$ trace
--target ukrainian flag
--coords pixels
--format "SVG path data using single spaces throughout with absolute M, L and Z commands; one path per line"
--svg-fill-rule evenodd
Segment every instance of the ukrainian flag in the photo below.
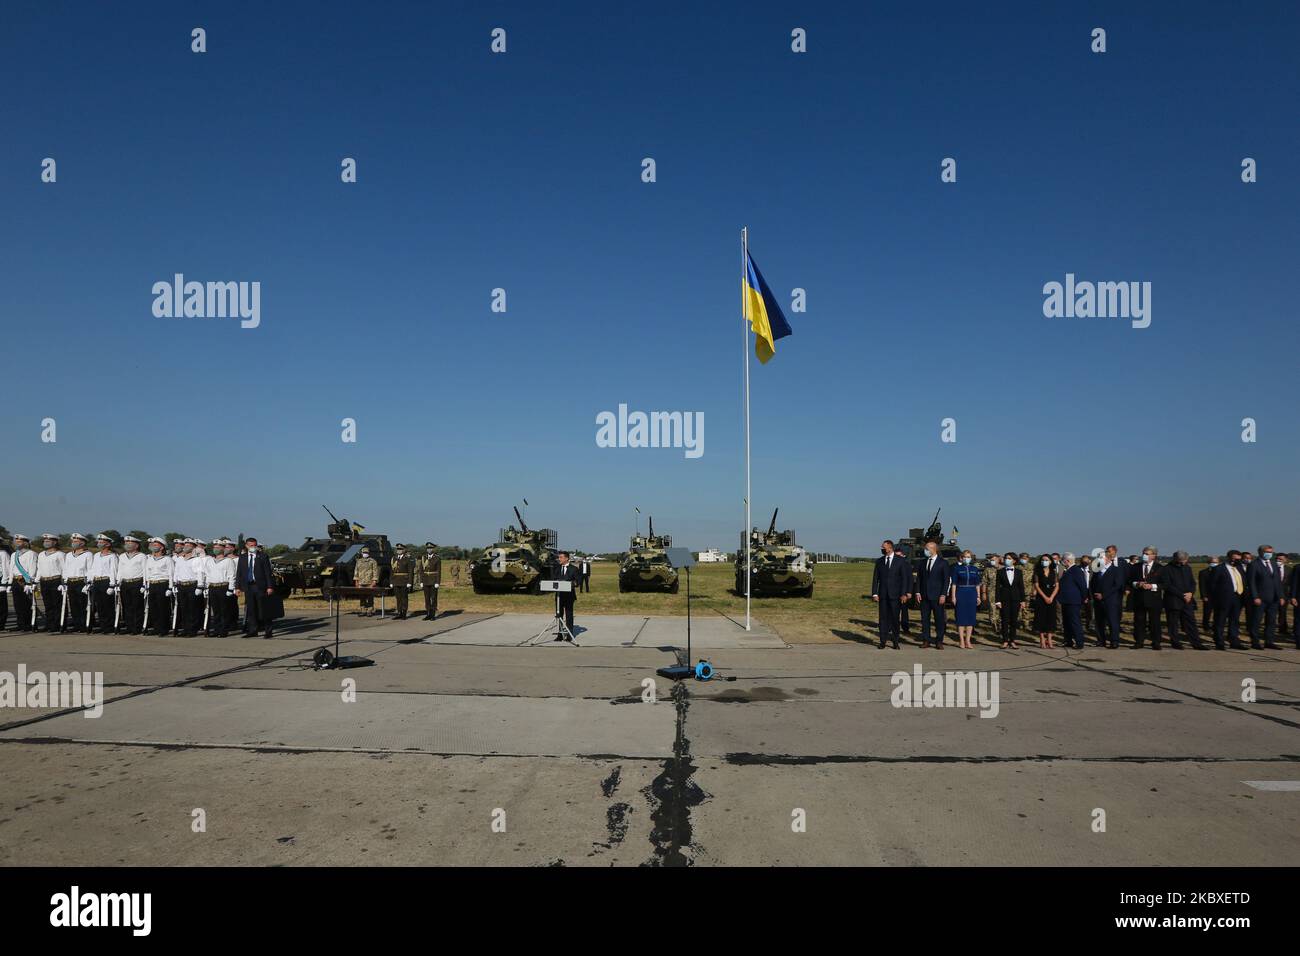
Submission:
M 792 330 L 751 255 L 746 251 L 747 264 L 745 277 L 744 316 L 755 336 L 755 351 L 760 363 L 765 363 L 775 354 L 775 341 L 791 334 Z

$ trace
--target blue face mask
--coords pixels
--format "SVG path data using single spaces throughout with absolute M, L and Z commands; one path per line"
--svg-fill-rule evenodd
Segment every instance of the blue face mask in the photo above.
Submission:
M 1269 551 L 1265 551 L 1263 555 L 1264 558 L 1270 560 L 1273 558 L 1273 552 Z
M 1009 569 L 1014 568 L 1015 563 L 1012 559 L 1008 559 L 1004 561 L 1005 567 Z
M 969 556 L 963 556 L 962 561 L 963 564 L 969 564 L 972 562 L 972 558 Z

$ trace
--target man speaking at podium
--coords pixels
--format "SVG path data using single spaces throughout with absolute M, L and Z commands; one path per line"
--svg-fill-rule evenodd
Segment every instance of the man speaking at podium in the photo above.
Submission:
M 558 556 L 559 563 L 555 573 L 555 580 L 570 582 L 573 586 L 571 590 L 557 592 L 557 596 L 568 632 L 572 634 L 574 627 L 574 608 L 578 582 L 580 578 L 580 572 L 570 564 L 568 551 L 559 551 Z M 566 640 L 572 641 L 571 637 L 556 636 L 555 641 Z

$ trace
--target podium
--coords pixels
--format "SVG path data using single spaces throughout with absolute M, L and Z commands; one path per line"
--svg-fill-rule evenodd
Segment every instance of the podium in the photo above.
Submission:
M 552 622 L 530 640 L 529 644 L 535 644 L 543 638 L 549 636 L 553 640 L 561 638 L 577 646 L 573 635 L 561 616 L 560 593 L 573 593 L 573 582 L 557 580 L 544 580 L 539 582 L 539 590 L 543 592 L 553 592 L 555 596 L 555 613 Z

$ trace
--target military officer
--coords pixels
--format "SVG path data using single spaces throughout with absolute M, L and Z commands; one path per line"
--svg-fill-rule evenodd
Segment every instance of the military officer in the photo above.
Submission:
M 171 629 L 176 636 L 196 636 L 199 622 L 195 615 L 200 570 L 196 565 L 194 555 L 195 541 L 191 538 L 186 538 L 181 541 L 180 556 L 172 555 L 172 589 L 176 600 L 175 615 L 175 626 Z
M 230 629 L 239 630 L 239 595 L 233 584 L 226 593 L 227 606 L 225 610 L 225 619 Z M 238 563 L 238 543 L 227 538 L 222 540 L 222 547 L 225 557 L 231 564 L 232 582 Z
M 21 534 L 14 534 L 14 552 L 10 557 L 10 568 L 9 572 L 10 590 L 13 598 L 17 629 L 21 631 L 34 630 L 34 596 L 38 558 L 36 552 L 31 548 L 28 536 Z
M 152 536 L 149 540 L 150 554 L 145 560 L 144 577 L 147 604 L 145 617 L 153 625 L 152 633 L 159 637 L 170 634 L 174 598 L 173 585 L 173 559 L 166 551 L 166 542 L 161 538 Z
M 413 577 L 415 567 L 403 544 L 397 544 L 395 553 L 390 562 L 390 584 L 394 592 L 397 620 L 407 619 L 410 593 L 414 586 Z
M 68 603 L 67 617 L 64 624 L 65 630 L 73 632 L 88 631 L 86 613 L 90 598 L 90 567 L 93 560 L 93 553 L 87 548 L 88 538 L 80 533 L 72 533 L 71 538 L 71 550 L 64 555 L 64 581 Z
M 57 535 L 47 533 L 42 535 L 43 550 L 37 556 L 36 584 L 39 590 L 46 619 L 46 633 L 57 633 L 62 630 L 66 596 L 66 587 L 63 580 L 65 553 L 58 548 L 59 540 Z
M 369 547 L 363 547 L 355 566 L 354 583 L 356 587 L 377 587 L 379 579 L 378 563 L 370 554 Z M 374 612 L 373 596 L 362 596 L 360 600 L 360 616 L 373 616 Z
M 105 532 L 96 536 L 97 550 L 92 559 L 89 573 L 91 590 L 91 599 L 99 633 L 106 635 L 114 633 L 115 619 L 115 595 L 117 591 L 117 577 L 118 555 L 114 552 L 112 539 Z
M 128 534 L 123 540 L 123 553 L 118 556 L 116 569 L 117 595 L 122 611 L 121 629 L 125 633 L 138 635 L 143 633 L 145 594 L 145 568 L 147 557 L 141 550 L 139 538 Z
M 1032 634 L 1034 630 L 1032 626 L 1033 620 L 1033 608 L 1034 600 L 1027 599 L 1021 602 L 1019 613 L 1019 627 Z M 1026 584 L 1026 590 L 1031 592 L 1033 585 L 1033 575 L 1030 569 L 1030 555 L 1023 551 L 1018 558 L 1018 565 Z
M 8 609 L 8 599 L 12 581 L 12 565 L 9 550 L 4 546 L 8 544 L 8 539 L 0 539 L 0 633 L 7 627 Z
M 213 543 L 213 554 L 204 558 L 203 578 L 208 612 L 206 636 L 227 637 L 230 624 L 228 616 L 229 604 L 229 593 L 233 593 L 236 564 L 232 556 L 227 555 L 224 539 L 215 539 Z
M 417 561 L 417 572 L 423 592 L 426 613 L 425 620 L 434 620 L 437 616 L 438 593 L 441 579 L 441 560 L 433 543 L 426 541 L 424 553 Z

